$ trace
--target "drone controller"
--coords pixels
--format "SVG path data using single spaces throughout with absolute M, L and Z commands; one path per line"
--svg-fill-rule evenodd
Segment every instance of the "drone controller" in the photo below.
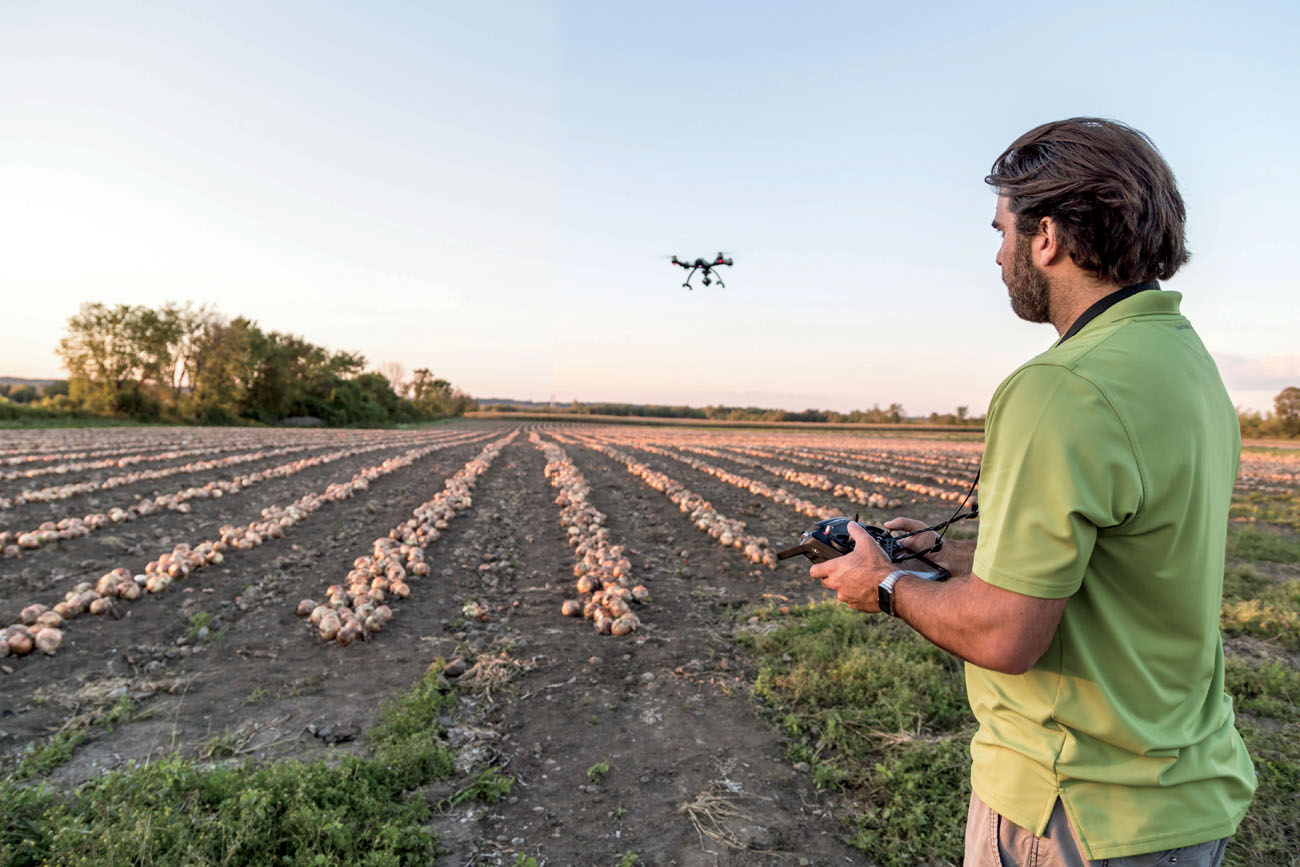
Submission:
M 855 544 L 849 532 L 849 524 L 857 520 L 846 517 L 836 517 L 817 522 L 801 533 L 800 544 L 777 553 L 778 560 L 785 560 L 802 554 L 815 564 L 848 554 L 854 549 Z M 860 525 L 879 545 L 893 563 L 916 559 L 933 569 L 944 577 L 948 576 L 948 570 L 924 556 L 924 553 L 932 553 L 942 547 L 940 543 L 926 552 L 914 552 L 903 545 L 900 540 L 883 528 L 866 525 Z

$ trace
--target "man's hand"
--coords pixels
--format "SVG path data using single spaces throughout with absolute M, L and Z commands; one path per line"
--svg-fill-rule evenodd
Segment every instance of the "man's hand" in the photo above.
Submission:
M 811 577 L 822 581 L 824 586 L 836 592 L 840 601 L 857 610 L 870 613 L 879 612 L 877 588 L 880 582 L 894 570 L 894 566 L 875 539 L 858 523 L 852 522 L 847 526 L 855 545 L 854 550 L 844 556 L 813 565 L 810 570 Z
M 929 531 L 899 540 L 900 544 L 912 551 L 926 551 L 935 545 L 939 536 L 933 531 Z M 927 525 L 923 522 L 913 518 L 898 517 L 884 523 L 884 528 L 893 531 L 901 531 L 905 533 L 912 533 L 924 529 Z

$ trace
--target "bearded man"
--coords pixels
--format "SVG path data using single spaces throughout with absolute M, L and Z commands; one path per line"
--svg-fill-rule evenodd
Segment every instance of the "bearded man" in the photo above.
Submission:
M 942 556 L 955 577 L 941 583 L 895 568 L 874 540 L 855 524 L 853 553 L 812 567 L 811 574 L 856 609 L 900 616 L 926 638 L 965 660 L 968 697 L 979 726 L 972 742 L 972 796 L 967 825 L 965 865 L 1218 865 L 1251 800 L 1257 780 L 1224 689 L 1224 660 L 1219 624 L 1228 512 L 1240 454 L 1240 425 L 1215 364 L 1179 307 L 1182 295 L 1159 288 L 1186 262 L 1183 202 L 1168 166 L 1146 135 L 1113 120 L 1075 118 L 1042 125 L 1024 134 L 999 156 L 986 180 L 999 196 L 993 225 L 1003 236 L 997 257 L 1015 314 L 1031 322 L 1052 324 L 1059 337 L 1052 347 L 1018 368 L 998 387 L 989 407 L 981 469 L 979 534 L 975 543 L 949 543 Z M 910 533 L 926 525 L 899 517 L 885 527 Z M 916 551 L 934 544 L 932 533 L 905 540 Z

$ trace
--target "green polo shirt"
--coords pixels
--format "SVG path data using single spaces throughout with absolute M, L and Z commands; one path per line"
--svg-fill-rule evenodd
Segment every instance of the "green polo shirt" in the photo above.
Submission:
M 1212 358 L 1179 310 L 1180 293 L 1146 290 L 1113 305 L 1072 337 L 1024 364 L 1001 384 L 990 405 L 980 487 L 980 532 L 972 571 L 989 584 L 1039 598 L 1070 598 L 1049 649 L 1030 671 L 1016 677 L 966 665 L 968 696 L 979 726 L 972 743 L 972 782 L 978 797 L 1005 818 L 1041 836 L 1059 796 L 1089 859 L 1112 858 L 1194 844 L 1234 834 L 1252 797 L 1257 780 L 1224 689 L 1224 661 L 1219 624 L 1228 511 L 1241 450 L 1238 419 Z

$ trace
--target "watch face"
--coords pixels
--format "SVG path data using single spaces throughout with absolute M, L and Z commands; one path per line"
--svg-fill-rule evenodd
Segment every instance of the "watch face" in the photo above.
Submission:
M 878 604 L 882 612 L 887 614 L 892 615 L 892 588 L 888 588 L 882 583 L 878 588 Z

